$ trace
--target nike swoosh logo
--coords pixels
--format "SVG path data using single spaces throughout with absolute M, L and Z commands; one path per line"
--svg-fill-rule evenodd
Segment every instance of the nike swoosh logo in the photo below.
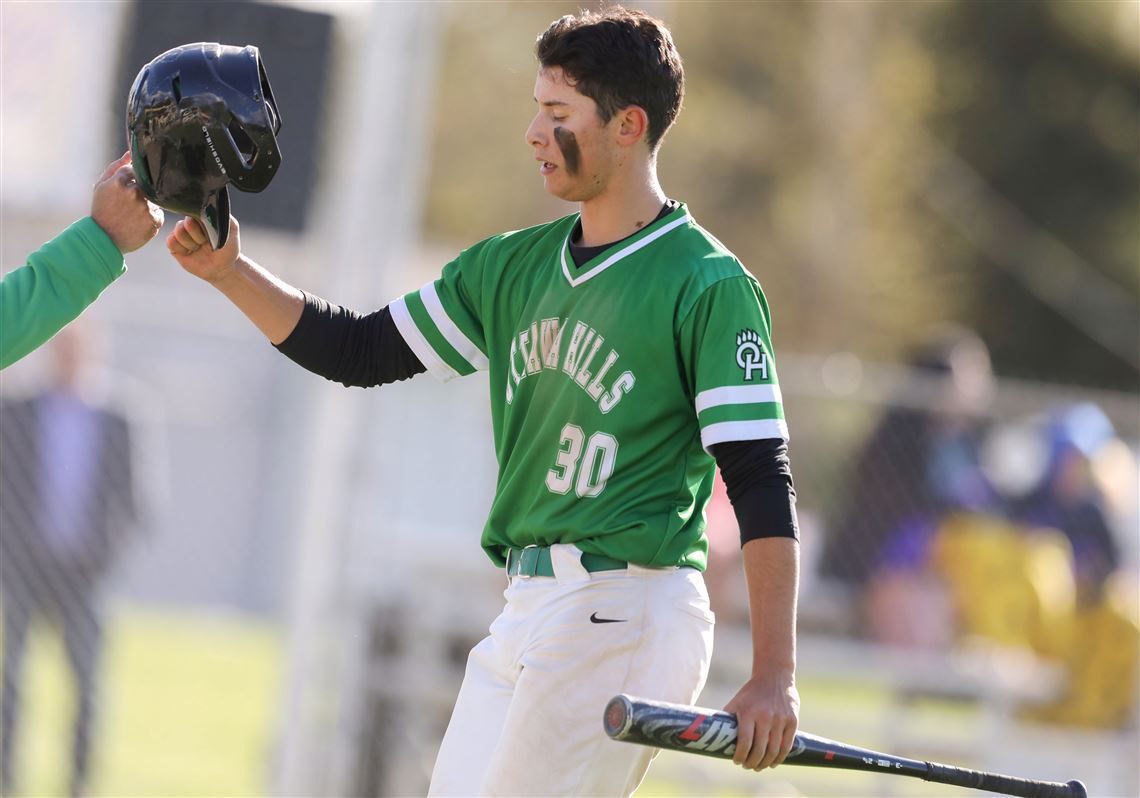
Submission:
M 590 616 L 590 621 L 596 624 L 611 623 L 615 623 L 626 622 L 626 619 L 619 619 L 599 618 L 596 612 Z

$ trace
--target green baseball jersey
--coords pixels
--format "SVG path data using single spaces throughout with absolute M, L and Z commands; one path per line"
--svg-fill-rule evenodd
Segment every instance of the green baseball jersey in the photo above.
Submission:
M 493 432 L 499 468 L 496 492 L 481 543 L 494 562 L 503 565 L 505 547 L 573 543 L 584 551 L 647 566 L 689 565 L 704 570 L 707 552 L 704 518 L 716 467 L 707 449 L 718 442 L 788 437 L 771 348 L 769 311 L 761 288 L 729 250 L 696 223 L 684 205 L 578 268 L 569 254 L 569 238 L 579 215 L 487 239 L 462 252 L 433 282 L 392 302 L 389 309 L 404 339 L 430 372 L 445 380 L 483 370 L 489 370 Z

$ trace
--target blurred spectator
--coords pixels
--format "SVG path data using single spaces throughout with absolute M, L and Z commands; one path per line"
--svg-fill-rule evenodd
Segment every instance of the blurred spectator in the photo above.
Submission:
M 51 357 L 52 383 L 47 391 L 30 399 L 4 400 L 0 407 L 0 591 L 3 601 L 4 630 L 2 695 L 0 701 L 0 791 L 11 796 L 16 785 L 15 756 L 21 705 L 21 684 L 29 628 L 36 618 L 59 624 L 77 691 L 70 783 L 71 795 L 84 795 L 89 779 L 97 682 L 104 630 L 103 589 L 136 517 L 131 432 L 127 417 L 96 396 L 89 379 L 96 342 L 89 325 L 71 325 L 54 338 L 46 353 Z
M 1066 665 L 1068 677 L 1064 691 L 1053 699 L 1025 710 L 1024 715 L 1038 720 L 1091 727 L 1118 728 L 1135 723 L 1137 690 L 1140 686 L 1140 625 L 1137 618 L 1135 574 L 1125 571 L 1119 534 L 1122 527 L 1134 529 L 1137 467 L 1134 453 L 1119 439 L 1111 422 L 1100 408 L 1088 402 L 1066 406 L 1052 413 L 1041 427 L 1045 453 L 1040 479 L 1022 495 L 1011 497 L 1012 516 L 1028 534 L 1021 533 L 1026 540 L 1038 540 L 1050 535 L 1060 537 L 1071 552 L 1065 577 L 1072 581 L 1075 598 L 1069 617 L 1052 621 L 1046 627 L 1055 634 L 1034 641 L 1038 652 L 1058 658 Z
M 1092 403 L 1081 403 L 1056 412 L 1047 424 L 1048 452 L 1047 465 L 1039 484 L 1025 497 L 1014 503 L 1013 514 L 1016 520 L 1028 526 L 1061 530 L 1069 539 L 1073 552 L 1078 601 L 1082 606 L 1100 602 L 1107 578 L 1120 566 L 1120 551 L 1111 529 L 1108 506 L 1093 473 L 1093 463 L 1098 451 L 1116 439 L 1115 430 L 1106 415 Z
M 833 521 L 831 535 L 821 561 L 821 575 L 847 581 L 859 594 L 869 636 L 889 643 L 937 645 L 948 643 L 953 630 L 949 601 L 924 573 L 931 544 L 940 521 L 954 511 L 989 511 L 998 506 L 998 498 L 980 466 L 978 453 L 981 428 L 978 415 L 990 395 L 992 380 L 988 351 L 980 338 L 968 330 L 952 327 L 939 330 L 912 360 L 914 383 L 904 386 L 905 395 L 885 414 L 857 457 L 851 477 L 849 497 L 841 515 Z

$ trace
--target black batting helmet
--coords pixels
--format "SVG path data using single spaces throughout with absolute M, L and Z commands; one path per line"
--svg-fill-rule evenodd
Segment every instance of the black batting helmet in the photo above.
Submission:
M 137 180 L 149 200 L 168 210 L 198 218 L 206 228 L 212 247 L 221 248 L 227 241 L 230 215 L 227 185 L 232 182 L 241 191 L 260 192 L 270 183 L 282 161 L 276 138 L 282 121 L 257 47 L 194 42 L 166 51 L 141 69 L 129 93 L 126 118 L 128 139 Z

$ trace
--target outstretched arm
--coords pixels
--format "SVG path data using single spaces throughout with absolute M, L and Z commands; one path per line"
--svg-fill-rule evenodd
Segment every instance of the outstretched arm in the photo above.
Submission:
M 300 290 L 284 282 L 241 253 L 239 223 L 231 215 L 229 237 L 225 246 L 216 252 L 210 247 L 205 231 L 196 219 L 186 218 L 178 222 L 167 240 L 167 246 L 173 257 L 189 273 L 211 284 L 231 301 L 275 345 L 284 341 L 296 327 L 305 305 L 304 296 Z
M 365 316 L 307 294 L 284 282 L 241 254 L 238 222 L 231 217 L 230 234 L 226 245 L 218 251 L 211 250 L 199 221 L 191 218 L 180 221 L 167 241 L 170 252 L 187 271 L 211 283 L 248 317 L 280 352 L 308 370 L 346 386 L 369 387 L 406 379 L 426 370 L 400 334 L 387 307 Z
M 112 282 L 125 272 L 123 255 L 138 249 L 155 236 L 163 221 L 163 212 L 145 199 L 134 178 L 129 152 L 109 165 L 94 186 L 90 216 L 76 223 L 28 257 L 26 264 L 0 280 L 0 368 L 6 367 L 38 347 L 81 313 Z

